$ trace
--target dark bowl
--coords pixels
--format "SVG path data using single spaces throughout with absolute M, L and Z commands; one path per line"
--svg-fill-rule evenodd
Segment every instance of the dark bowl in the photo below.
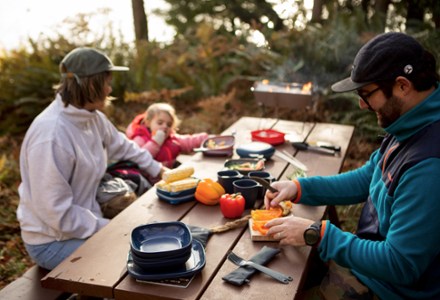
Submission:
M 241 174 L 246 175 L 251 171 L 260 171 L 264 169 L 264 165 L 265 159 L 245 158 L 242 158 L 238 159 L 231 159 L 226 161 L 224 165 L 225 169 L 234 170 L 238 170 Z
M 132 252 L 139 257 L 146 258 L 170 257 L 182 255 L 185 253 L 191 252 L 192 238 L 190 230 L 185 223 L 177 221 L 172 222 L 159 222 L 138 226 L 132 230 L 130 244 Z

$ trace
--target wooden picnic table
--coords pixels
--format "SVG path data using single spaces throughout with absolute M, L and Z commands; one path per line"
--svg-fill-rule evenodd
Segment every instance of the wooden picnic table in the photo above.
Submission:
M 280 246 L 277 242 L 252 241 L 247 226 L 211 236 L 205 249 L 206 255 L 206 264 L 200 273 L 195 276 L 187 288 L 179 288 L 138 282 L 127 273 L 126 266 L 129 249 L 130 233 L 134 227 L 151 222 L 181 220 L 184 224 L 209 228 L 231 221 L 223 217 L 218 206 L 207 206 L 195 201 L 172 205 L 159 199 L 153 187 L 126 209 L 118 215 L 106 226 L 89 239 L 69 257 L 42 279 L 42 286 L 82 295 L 119 299 L 261 299 L 268 296 L 269 290 L 271 299 L 294 299 L 304 280 L 311 247 Z M 307 176 L 338 174 L 341 168 L 354 130 L 354 126 L 318 123 L 307 123 L 264 118 L 242 117 L 221 134 L 226 135 L 235 134 L 235 147 L 251 142 L 251 131 L 268 127 L 287 133 L 289 137 L 301 141 L 325 141 L 341 146 L 340 155 L 328 156 L 306 151 L 296 151 L 288 142 L 275 146 L 277 150 L 291 153 L 308 167 Z M 223 281 L 221 277 L 238 268 L 226 259 L 228 252 L 232 250 L 248 260 L 265 245 L 275 248 L 280 248 L 281 252 L 269 262 L 268 267 L 294 277 L 290 284 L 282 284 L 265 275 L 258 272 L 252 276 L 250 283 L 237 287 Z M 195 167 L 195 177 L 217 179 L 217 172 L 222 169 L 225 161 L 225 157 L 206 157 L 201 153 L 197 153 L 184 163 Z M 294 171 L 293 167 L 280 158 L 274 156 L 265 163 L 265 170 L 271 173 L 277 180 L 285 180 L 287 175 Z M 322 219 L 327 207 L 310 207 L 302 205 L 294 205 L 293 214 L 317 220 Z

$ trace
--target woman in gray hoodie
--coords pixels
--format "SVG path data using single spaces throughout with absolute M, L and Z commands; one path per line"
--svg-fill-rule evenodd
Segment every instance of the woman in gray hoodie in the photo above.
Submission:
M 22 239 L 31 258 L 43 268 L 52 269 L 68 256 L 88 238 L 107 224 L 109 220 L 103 217 L 96 195 L 98 186 L 105 173 L 109 161 L 129 160 L 138 164 L 140 168 L 153 177 L 160 177 L 165 169 L 161 164 L 154 160 L 148 151 L 140 148 L 133 142 L 128 140 L 124 134 L 118 131 L 101 111 L 112 90 L 111 85 L 113 71 L 128 71 L 127 67 L 114 66 L 112 62 L 104 53 L 92 48 L 77 48 L 70 52 L 60 63 L 61 81 L 55 99 L 33 122 L 27 132 L 21 148 L 20 167 L 22 182 L 19 188 L 20 200 L 17 212 L 17 216 L 20 223 Z

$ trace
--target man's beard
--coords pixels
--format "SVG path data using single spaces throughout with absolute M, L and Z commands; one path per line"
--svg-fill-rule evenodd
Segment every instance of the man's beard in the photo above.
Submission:
M 403 105 L 403 101 L 402 99 L 395 96 L 390 96 L 392 97 L 388 98 L 383 107 L 377 110 L 376 113 L 378 119 L 378 123 L 382 128 L 386 128 L 388 127 L 398 119 L 401 115 L 401 113 Z

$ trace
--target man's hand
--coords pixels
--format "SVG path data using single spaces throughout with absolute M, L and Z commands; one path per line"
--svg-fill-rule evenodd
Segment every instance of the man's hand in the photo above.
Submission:
M 305 231 L 314 221 L 308 219 L 293 216 L 278 218 L 268 221 L 264 227 L 269 228 L 267 235 L 274 236 L 275 238 L 280 240 L 280 244 L 288 244 L 294 246 L 305 246 L 304 235 L 303 237 Z
M 268 190 L 266 192 L 264 201 L 266 209 L 268 209 L 271 207 L 278 206 L 281 201 L 286 200 L 291 200 L 296 198 L 297 194 L 297 187 L 295 183 L 291 181 L 280 181 L 272 183 L 271 182 L 271 187 L 272 186 L 278 190 L 280 192 L 273 193 Z

